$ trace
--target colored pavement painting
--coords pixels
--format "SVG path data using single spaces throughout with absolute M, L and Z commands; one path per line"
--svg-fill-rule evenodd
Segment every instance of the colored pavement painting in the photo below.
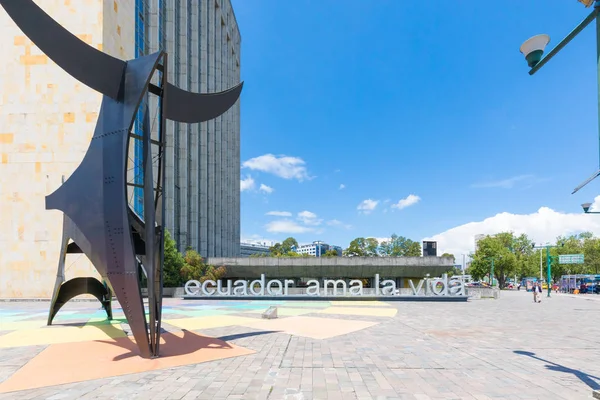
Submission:
M 151 360 L 140 358 L 121 308 L 113 300 L 113 320 L 107 320 L 105 311 L 95 302 L 71 302 L 58 312 L 51 326 L 46 326 L 48 302 L 24 303 L 6 303 L 0 309 L 0 393 L 4 393 L 149 371 L 249 355 L 255 351 L 202 334 L 203 330 L 233 326 L 249 328 L 249 334 L 254 330 L 266 331 L 323 340 L 369 328 L 397 314 L 396 308 L 380 301 L 244 301 L 240 300 L 220 301 L 165 299 L 162 318 L 161 357 Z M 3 360 L 20 349 L 32 356 L 10 371 Z M 277 319 L 262 319 L 262 313 L 272 306 L 277 307 Z

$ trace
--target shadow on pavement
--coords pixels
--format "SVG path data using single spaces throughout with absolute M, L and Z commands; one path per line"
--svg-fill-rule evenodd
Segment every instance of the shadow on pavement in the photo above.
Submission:
M 600 389 L 600 384 L 596 381 L 600 381 L 600 377 L 595 376 L 587 374 L 579 370 L 574 369 L 566 367 L 562 365 L 549 361 L 537 356 L 533 352 L 521 351 L 514 351 L 515 355 L 516 354 L 527 356 L 537 360 L 542 361 L 549 364 L 545 366 L 548 370 L 566 373 L 575 375 L 579 379 L 584 383 L 594 390 Z
M 166 332 L 161 335 L 163 342 L 160 346 L 160 356 L 163 358 L 190 354 L 204 348 L 221 349 L 231 349 L 231 346 L 225 342 L 223 340 L 199 335 L 184 329 L 182 338 L 170 332 Z M 120 347 L 130 352 L 121 354 L 113 358 L 113 361 L 117 361 L 132 357 L 139 356 L 139 350 L 131 338 L 119 338 L 112 341 L 96 341 Z
M 275 333 L 279 333 L 281 331 L 259 331 L 255 332 L 249 332 L 224 336 L 222 336 L 217 339 L 225 341 L 230 341 L 259 335 Z

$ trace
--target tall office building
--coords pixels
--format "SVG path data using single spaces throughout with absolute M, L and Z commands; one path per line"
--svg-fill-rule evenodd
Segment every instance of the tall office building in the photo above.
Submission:
M 238 256 L 240 252 L 240 106 L 239 101 L 229 111 L 213 120 L 200 124 L 189 124 L 167 121 L 166 177 L 166 226 L 182 251 L 190 245 L 206 257 L 219 257 Z M 169 55 L 168 72 L 170 82 L 183 89 L 201 93 L 217 92 L 231 88 L 240 82 L 240 54 L 241 38 L 230 0 L 135 0 L 136 5 L 135 36 L 137 56 L 152 53 L 163 47 Z M 143 211 L 141 203 L 141 193 L 136 193 L 134 203 L 139 212 Z M 134 162 L 136 169 L 136 179 L 141 179 L 140 163 Z M 141 153 L 141 141 L 138 141 L 134 161 Z M 150 110 L 157 108 L 150 103 Z
M 53 192 L 61 185 L 62 177 L 68 178 L 83 159 L 96 125 L 102 95 L 80 83 L 57 66 L 25 36 L 0 7 L 0 47 L 3 65 L 0 75 L 0 274 L 0 297 L 49 297 L 55 281 L 62 231 L 62 212 L 45 209 L 45 196 Z M 233 86 L 240 81 L 240 36 L 229 0 L 106 0 L 82 1 L 34 0 L 44 11 L 80 39 L 112 56 L 126 60 L 164 48 L 169 54 L 169 81 L 184 89 L 199 92 L 217 92 Z M 239 137 L 239 102 L 221 117 L 203 124 L 184 124 L 169 122 L 167 126 L 167 153 L 166 226 L 182 248 L 193 246 L 206 256 L 230 256 L 239 254 L 239 184 L 240 180 Z M 68 255 L 66 262 L 66 277 L 95 276 L 95 270 L 83 255 Z M 130 153 L 133 181 L 140 179 L 140 171 L 136 169 L 139 149 L 134 142 Z M 132 189 L 132 203 L 137 212 L 143 211 L 136 202 L 137 196 Z M 156 107 L 149 103 L 149 109 L 153 114 Z

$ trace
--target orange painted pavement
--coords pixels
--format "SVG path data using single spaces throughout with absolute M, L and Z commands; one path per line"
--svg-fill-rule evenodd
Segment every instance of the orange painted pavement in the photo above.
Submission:
M 98 341 L 53 344 L 45 349 L 6 380 L 0 384 L 0 393 L 31 389 L 129 374 L 199 363 L 252 354 L 254 351 L 227 343 L 218 339 L 199 335 L 189 331 L 174 333 L 166 333 L 162 335 L 160 351 L 161 357 L 150 360 L 141 358 L 134 342 L 127 337 Z

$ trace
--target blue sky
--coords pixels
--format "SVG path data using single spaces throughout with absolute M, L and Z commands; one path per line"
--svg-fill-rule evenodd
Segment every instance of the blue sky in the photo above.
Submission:
M 356 236 L 388 237 L 392 232 L 417 240 L 433 236 L 453 251 L 468 251 L 459 243 L 473 242 L 467 236 L 489 230 L 522 230 L 534 236 L 547 235 L 549 225 L 553 235 L 575 230 L 600 230 L 592 215 L 579 216 L 581 203 L 595 200 L 600 179 L 573 196 L 571 190 L 598 168 L 598 110 L 594 26 L 590 26 L 534 76 L 528 76 L 528 68 L 519 47 L 524 40 L 540 32 L 551 35 L 550 50 L 591 11 L 574 0 L 479 2 L 447 2 L 296 0 L 232 0 L 242 36 L 242 77 L 243 81 L 241 138 L 242 178 L 249 187 L 242 192 L 242 237 L 279 240 L 292 235 L 302 242 L 322 240 L 345 247 Z M 479 223 L 459 238 L 448 238 L 456 228 L 472 222 Z M 412 194 L 420 200 L 402 209 L 389 207 Z M 362 213 L 356 207 L 366 200 L 379 201 L 371 213 Z M 552 218 L 539 212 L 541 206 L 554 210 Z M 272 211 L 292 213 L 289 217 L 267 216 Z M 272 189 L 271 194 L 259 189 L 262 183 Z M 556 217 L 568 222 L 558 227 Z

